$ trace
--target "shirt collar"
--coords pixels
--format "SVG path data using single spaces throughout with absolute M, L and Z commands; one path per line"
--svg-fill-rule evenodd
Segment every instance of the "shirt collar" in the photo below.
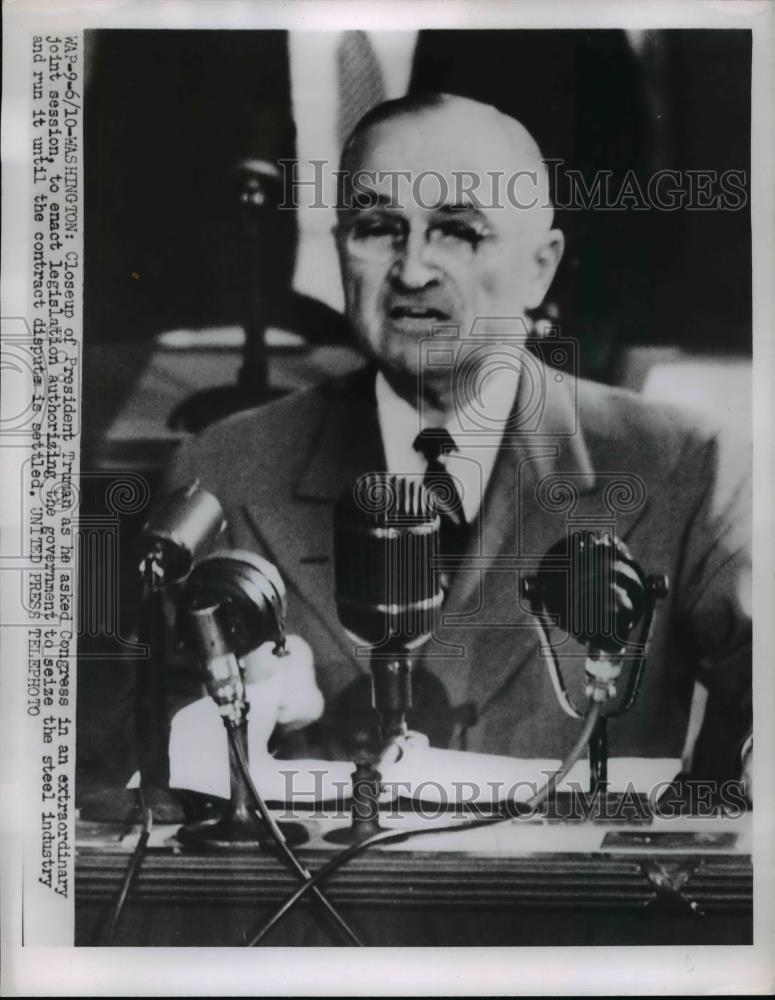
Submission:
M 463 504 L 467 519 L 472 521 L 480 507 L 483 493 L 491 474 L 506 424 L 513 408 L 519 380 L 519 370 L 505 366 L 487 377 L 472 398 L 463 400 L 445 425 L 459 449 L 444 458 L 448 470 L 463 480 Z M 382 373 L 378 371 L 375 387 L 378 418 L 387 472 L 398 475 L 423 475 L 426 467 L 425 459 L 413 448 L 416 435 L 424 428 L 420 412 L 396 393 Z
M 469 437 L 485 437 L 491 444 L 494 437 L 499 443 L 515 401 L 520 372 L 513 367 L 504 367 L 488 375 L 476 393 L 471 397 L 461 400 L 445 426 L 460 449 Z M 424 427 L 420 413 L 396 392 L 380 370 L 376 377 L 375 392 L 380 429 L 384 443 L 387 449 L 389 439 L 407 441 L 412 450 L 415 437 Z M 393 471 L 388 460 L 388 471 Z

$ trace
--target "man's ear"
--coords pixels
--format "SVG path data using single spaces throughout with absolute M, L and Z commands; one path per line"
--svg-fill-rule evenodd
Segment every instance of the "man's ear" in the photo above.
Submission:
M 533 275 L 528 288 L 528 300 L 525 305 L 529 309 L 536 309 L 542 302 L 552 282 L 564 251 L 564 235 L 559 229 L 551 229 L 541 240 L 534 254 L 534 265 Z

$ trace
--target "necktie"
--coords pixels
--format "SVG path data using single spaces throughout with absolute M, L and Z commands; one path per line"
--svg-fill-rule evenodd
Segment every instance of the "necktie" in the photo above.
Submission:
M 458 449 L 453 438 L 445 428 L 430 428 L 420 432 L 414 442 L 414 449 L 425 457 L 428 464 L 423 481 L 441 518 L 440 537 L 441 556 L 461 555 L 465 549 L 468 526 L 457 482 L 441 461 L 440 457 Z
M 361 30 L 343 31 L 336 50 L 339 105 L 337 128 L 340 147 L 342 147 L 360 118 L 376 105 L 385 100 L 386 92 L 382 71 L 367 33 Z

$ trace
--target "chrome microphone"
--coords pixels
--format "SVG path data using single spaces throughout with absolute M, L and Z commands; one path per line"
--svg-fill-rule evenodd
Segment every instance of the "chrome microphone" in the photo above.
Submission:
M 198 481 L 170 494 L 155 510 L 142 529 L 139 542 L 145 565 L 153 563 L 166 582 L 178 582 L 187 576 L 198 554 L 210 546 L 225 529 L 226 522 L 223 510 L 218 500 L 212 494 L 201 488 Z
M 273 640 L 275 655 L 285 655 L 285 589 L 281 576 L 273 564 L 249 551 L 230 550 L 215 553 L 199 561 L 189 575 L 182 593 L 178 612 L 179 632 L 183 639 L 196 653 L 205 677 L 206 685 L 230 734 L 229 756 L 231 793 L 229 806 L 217 821 L 204 821 L 187 825 L 176 834 L 182 842 L 210 849 L 247 850 L 272 843 L 266 826 L 254 812 L 250 792 L 233 744 L 237 744 L 244 761 L 248 760 L 247 720 L 250 706 L 246 699 L 243 657 L 266 641 Z M 300 824 L 280 825 L 286 839 L 297 844 L 307 838 Z
M 439 543 L 440 519 L 423 481 L 382 473 L 368 473 L 342 495 L 336 505 L 334 530 L 336 605 L 341 624 L 370 654 L 373 703 L 379 714 L 385 739 L 403 734 L 406 729 L 405 716 L 411 705 L 411 674 L 414 652 L 431 637 L 434 615 L 444 599 L 439 576 L 434 565 Z
M 186 577 L 199 553 L 206 550 L 224 530 L 226 523 L 223 510 L 217 499 L 195 483 L 172 492 L 152 512 L 141 531 L 138 542 L 139 568 L 143 588 L 139 632 L 140 639 L 148 646 L 149 655 L 137 661 L 135 692 L 135 730 L 141 783 L 147 791 L 167 789 L 169 781 L 169 722 L 167 706 L 167 671 L 164 653 L 166 638 L 166 622 L 163 593 L 169 585 L 178 583 Z M 154 791 L 152 795 L 157 801 L 156 809 L 161 813 L 158 797 L 163 793 Z
M 340 621 L 354 642 L 361 645 L 355 652 L 370 655 L 372 703 L 379 717 L 383 746 L 382 760 L 373 763 L 367 750 L 355 756 L 351 827 L 330 832 L 325 839 L 337 843 L 353 843 L 379 832 L 380 765 L 387 754 L 401 754 L 401 737 L 407 732 L 406 717 L 412 705 L 412 672 L 415 653 L 431 636 L 435 611 L 443 601 L 442 585 L 434 564 L 439 544 L 440 518 L 422 481 L 383 473 L 368 473 L 342 494 L 336 505 L 334 527 L 336 605 Z
M 266 641 L 274 641 L 276 656 L 285 654 L 285 588 L 279 573 L 273 564 L 251 552 L 239 550 L 217 552 L 200 561 L 191 573 L 183 591 L 178 617 L 180 635 L 195 650 L 205 675 L 208 692 L 215 701 L 224 720 L 238 724 L 247 713 L 249 707 L 245 701 L 243 672 L 240 659 Z

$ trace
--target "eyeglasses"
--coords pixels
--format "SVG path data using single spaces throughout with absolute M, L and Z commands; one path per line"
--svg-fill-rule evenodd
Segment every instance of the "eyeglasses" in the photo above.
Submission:
M 410 231 L 409 223 L 404 217 L 385 213 L 371 212 L 339 223 L 336 230 L 343 239 L 346 252 L 356 259 L 369 262 L 388 262 L 405 251 Z M 432 221 L 425 231 L 425 242 L 433 249 L 438 263 L 454 262 L 459 263 L 473 259 L 480 247 L 494 238 L 494 233 L 485 223 L 477 219 L 463 219 L 450 215 Z

